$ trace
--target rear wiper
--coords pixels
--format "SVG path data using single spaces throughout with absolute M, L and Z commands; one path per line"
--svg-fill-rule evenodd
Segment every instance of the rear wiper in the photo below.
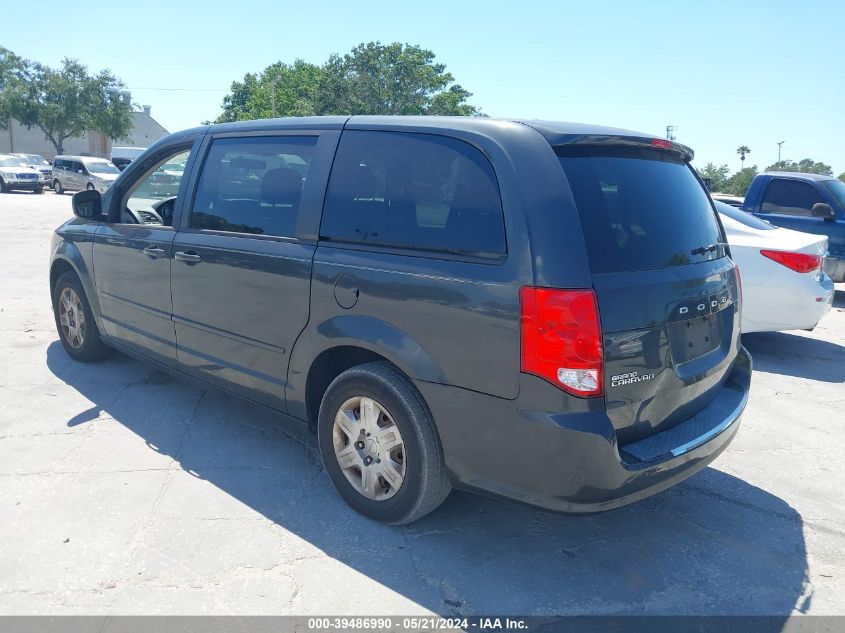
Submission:
M 719 247 L 723 247 L 727 245 L 726 243 L 715 243 L 709 245 L 696 248 L 691 251 L 691 255 L 702 255 L 708 252 L 715 252 Z

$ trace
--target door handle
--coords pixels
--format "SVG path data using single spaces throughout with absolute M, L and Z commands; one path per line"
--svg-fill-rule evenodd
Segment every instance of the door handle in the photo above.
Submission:
M 143 249 L 143 253 L 148 256 L 152 258 L 164 257 L 166 253 L 165 250 L 156 246 L 151 246 Z
M 175 253 L 174 258 L 179 261 L 182 261 L 188 263 L 199 263 L 202 259 L 200 255 L 192 251 L 185 252 L 181 251 Z

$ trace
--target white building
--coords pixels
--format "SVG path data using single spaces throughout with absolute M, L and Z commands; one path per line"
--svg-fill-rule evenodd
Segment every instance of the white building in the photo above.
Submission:
M 126 139 L 109 139 L 103 133 L 88 131 L 82 137 L 66 139 L 63 144 L 65 154 L 89 155 L 109 158 L 112 145 L 139 147 L 147 147 L 157 140 L 167 135 L 168 131 L 150 116 L 150 107 L 145 105 L 143 111 L 133 111 L 134 124 Z M 7 128 L 0 131 L 0 153 L 24 153 L 39 154 L 51 161 L 56 153 L 53 144 L 45 138 L 44 133 L 37 127 L 27 128 L 12 118 Z

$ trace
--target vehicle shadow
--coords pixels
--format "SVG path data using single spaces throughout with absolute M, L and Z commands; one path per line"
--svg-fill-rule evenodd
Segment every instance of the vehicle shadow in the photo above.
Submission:
M 320 465 L 313 439 L 288 435 L 277 414 L 214 391 L 205 392 L 119 354 L 97 365 L 72 362 L 57 341 L 47 349 L 47 365 L 53 374 L 95 404 L 90 409 L 71 415 L 67 425 L 120 423 L 144 440 L 149 449 L 173 457 L 183 470 L 182 480 L 197 482 L 194 492 L 209 483 L 262 516 L 334 559 L 429 610 L 444 615 L 501 614 L 528 615 L 587 614 L 762 614 L 782 616 L 808 608 L 807 557 L 800 515 L 780 498 L 712 467 L 665 493 L 625 508 L 594 516 L 561 516 L 457 491 L 435 512 L 407 528 L 385 527 L 354 514 L 336 495 Z M 223 511 L 187 494 L 179 497 L 173 485 L 164 492 L 156 511 L 166 514 Z M 311 574 L 310 585 L 321 585 L 319 574 L 331 568 L 313 559 L 292 573 Z M 215 523 L 215 530 L 239 530 L 235 523 Z M 167 562 L 176 566 L 184 552 L 178 549 Z M 378 614 L 378 603 L 368 608 Z
M 845 383 L 845 346 L 831 342 L 784 332 L 742 334 L 742 341 L 753 357 L 754 369 L 766 372 L 834 383 Z

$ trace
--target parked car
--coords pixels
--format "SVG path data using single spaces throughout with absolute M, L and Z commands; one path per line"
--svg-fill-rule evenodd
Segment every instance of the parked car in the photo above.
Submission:
M 53 165 L 53 189 L 58 195 L 66 191 L 96 190 L 104 193 L 121 172 L 109 161 L 105 159 L 87 156 L 79 156 L 61 155 L 55 157 Z
M 439 506 L 452 487 L 480 491 L 563 512 L 597 512 L 630 503 L 669 487 L 707 466 L 733 439 L 749 393 L 751 359 L 740 343 L 739 281 L 711 200 L 689 163 L 693 153 L 682 145 L 633 132 L 574 124 L 469 118 L 355 116 L 282 119 L 212 125 L 169 135 L 128 166 L 104 195 L 82 191 L 73 198 L 75 218 L 56 229 L 49 277 L 57 328 L 66 353 L 80 361 L 100 359 L 107 345 L 277 410 L 315 430 L 326 471 L 343 499 L 366 516 L 394 525 L 410 522 Z M 166 163 L 186 163 L 176 196 L 157 201 L 135 194 Z
M 827 237 L 779 228 L 744 211 L 717 201 L 715 205 L 720 215 L 734 262 L 739 266 L 743 284 L 742 333 L 799 329 L 811 330 L 831 308 L 835 292 L 832 280 L 821 268 L 828 249 Z
M 792 172 L 766 172 L 755 177 L 745 197 L 743 209 L 784 228 L 827 236 L 829 241 L 829 255 L 824 264 L 824 270 L 836 283 L 845 282 L 845 183 L 829 176 Z
M 0 193 L 5 193 L 9 191 L 18 190 L 31 191 L 38 194 L 42 193 L 43 188 L 40 182 L 40 172 L 32 167 L 22 158 L 18 156 L 7 154 L 0 154 Z
M 744 199 L 743 197 L 735 196 L 729 194 L 715 193 L 711 193 L 711 196 L 715 202 L 716 201 L 724 203 L 737 208 L 742 208 Z
M 52 168 L 50 162 L 41 155 L 17 153 L 13 155 L 23 158 L 26 163 L 40 172 L 41 176 L 40 183 L 43 187 L 51 188 L 52 182 Z
M 110 155 L 110 160 L 121 172 L 133 160 L 142 154 L 147 148 L 135 147 L 129 147 L 113 146 Z

